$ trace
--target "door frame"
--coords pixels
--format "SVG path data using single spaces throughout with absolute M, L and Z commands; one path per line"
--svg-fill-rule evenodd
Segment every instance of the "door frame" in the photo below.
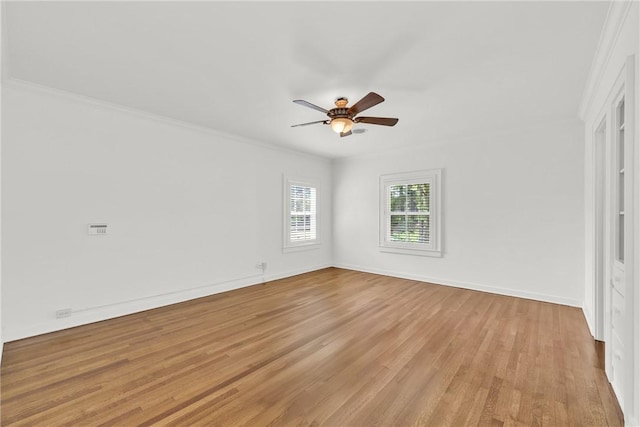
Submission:
M 607 170 L 609 143 L 608 132 L 609 128 L 608 113 L 602 112 L 599 116 L 599 120 L 595 121 L 596 125 L 593 132 L 593 163 L 594 179 L 593 186 L 594 210 L 593 215 L 594 219 L 593 228 L 594 237 L 593 264 L 593 295 L 594 337 L 597 340 L 606 342 L 610 339 L 607 332 L 609 327 L 606 316 L 609 298 L 606 294 L 606 283 L 608 265 L 607 260 L 608 249 L 606 240 L 608 220 L 607 186 L 608 180 Z

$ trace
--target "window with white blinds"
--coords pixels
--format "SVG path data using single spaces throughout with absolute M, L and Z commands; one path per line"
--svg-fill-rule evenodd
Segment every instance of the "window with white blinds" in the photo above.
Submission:
M 614 183 L 615 189 L 615 208 L 614 216 L 615 218 L 614 249 L 615 260 L 624 265 L 625 216 L 624 188 L 625 180 L 625 155 L 624 151 L 625 143 L 625 101 L 623 96 L 618 102 L 615 111 L 616 130 L 614 151 L 616 179 Z
M 441 256 L 440 242 L 441 238 L 439 225 L 441 170 L 432 170 L 381 176 L 380 186 L 381 190 L 380 201 L 380 246 L 382 251 L 432 256 Z
M 284 241 L 284 249 L 313 245 L 318 243 L 318 216 L 317 212 L 318 204 L 318 186 L 314 183 L 304 180 L 294 180 L 285 178 L 285 204 L 284 209 L 285 215 L 284 228 L 285 232 Z

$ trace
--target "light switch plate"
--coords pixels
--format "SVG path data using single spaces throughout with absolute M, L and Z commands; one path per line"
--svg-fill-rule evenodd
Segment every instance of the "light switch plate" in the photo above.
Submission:
M 87 234 L 90 235 L 105 235 L 107 234 L 107 230 L 108 224 L 104 223 L 99 223 L 101 224 L 88 224 L 87 230 Z

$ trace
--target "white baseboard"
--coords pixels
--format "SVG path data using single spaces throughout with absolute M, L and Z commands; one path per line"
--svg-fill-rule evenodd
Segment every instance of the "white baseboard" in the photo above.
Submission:
M 595 329 L 593 323 L 593 317 L 588 307 L 583 303 L 582 306 L 582 310 L 587 324 L 590 332 L 592 336 L 595 340 Z
M 326 268 L 334 267 L 432 283 L 436 284 L 523 298 L 577 307 L 583 306 L 577 301 L 559 297 L 533 293 L 504 288 L 500 288 L 474 283 L 443 279 L 347 264 L 326 264 L 270 274 L 250 276 L 204 286 L 163 295 L 157 295 L 130 301 L 125 301 L 100 307 L 88 308 L 72 311 L 72 315 L 68 317 L 6 330 L 3 337 L 7 342 L 92 323 L 169 305 L 207 296 L 232 290 L 277 280 Z M 587 320 L 590 330 L 591 326 Z
M 506 288 L 495 287 L 482 284 L 458 281 L 406 273 L 347 264 L 334 264 L 334 267 L 371 273 L 394 277 L 431 283 L 435 284 L 485 292 L 496 294 L 552 303 L 580 308 L 583 304 L 579 301 L 562 297 L 528 292 Z
M 311 272 L 327 268 L 333 267 L 333 264 L 326 264 L 322 265 L 318 265 L 318 266 L 299 269 L 267 275 L 264 276 L 263 279 L 264 282 L 268 282 L 290 277 Z
M 61 330 L 131 314 L 216 294 L 301 274 L 329 267 L 332 265 L 322 265 L 266 275 L 254 275 L 203 286 L 162 295 L 151 296 L 130 301 L 124 301 L 99 307 L 95 307 L 72 310 L 72 314 L 68 317 L 6 330 L 3 337 L 8 342 Z

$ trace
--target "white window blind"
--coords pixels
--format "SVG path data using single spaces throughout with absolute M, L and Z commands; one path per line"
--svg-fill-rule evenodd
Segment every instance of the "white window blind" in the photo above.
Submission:
M 290 192 L 289 196 L 290 202 L 290 241 L 294 242 L 316 240 L 316 228 L 317 224 L 316 217 L 316 188 L 312 187 L 292 184 L 290 187 Z
M 387 240 L 394 242 L 407 242 L 428 244 L 430 240 L 430 214 L 429 210 L 430 202 L 430 183 L 413 183 L 407 184 L 389 185 L 387 192 L 387 205 L 389 209 L 387 213 L 388 225 L 386 228 L 387 232 Z
M 283 243 L 284 251 L 309 249 L 318 245 L 319 241 L 318 199 L 319 187 L 313 180 L 301 179 L 292 179 L 284 177 L 284 234 Z

